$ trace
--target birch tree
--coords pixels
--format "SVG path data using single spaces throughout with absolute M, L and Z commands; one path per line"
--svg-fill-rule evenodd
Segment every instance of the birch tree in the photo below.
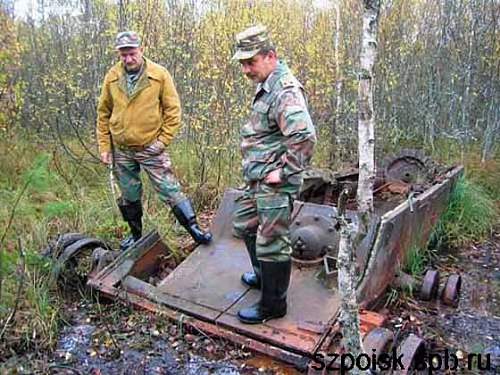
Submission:
M 362 237 L 367 231 L 373 212 L 373 187 L 375 176 L 375 168 L 374 153 L 375 145 L 374 128 L 375 120 L 373 102 L 373 68 L 375 61 L 377 49 L 377 35 L 380 0 L 363 0 L 363 22 L 361 46 L 358 94 L 358 137 L 359 171 L 357 196 L 359 221 L 357 233 L 352 224 L 340 213 L 339 218 L 339 223 L 341 227 L 338 260 L 338 284 L 341 297 L 341 320 L 344 343 L 348 352 L 357 358 L 363 350 L 360 335 L 359 308 L 356 298 L 356 284 L 357 286 L 355 248 L 360 242 Z M 344 210 L 339 201 L 339 212 L 343 212 Z M 353 234 L 357 235 L 352 242 Z M 347 195 L 346 190 L 342 194 Z M 355 369 L 355 373 L 360 371 Z
M 338 289 L 341 299 L 339 318 L 342 330 L 343 344 L 349 353 L 355 358 L 360 358 L 360 355 L 363 351 L 360 333 L 359 306 L 356 299 L 356 286 L 357 282 L 355 253 L 353 247 L 353 234 L 356 232 L 353 224 L 345 215 L 345 206 L 349 193 L 349 189 L 344 189 L 340 195 L 338 205 L 338 222 L 340 226 L 340 233 L 339 250 L 337 258 L 338 274 Z M 355 365 L 351 372 L 354 374 L 362 373 Z
M 375 142 L 374 127 L 375 129 L 375 120 L 373 102 L 373 69 L 376 57 L 377 49 L 377 34 L 380 5 L 380 0 L 363 0 L 363 19 L 358 92 L 358 140 L 359 174 L 357 196 L 358 210 L 363 216 L 363 220 L 365 224 L 369 222 L 369 219 L 373 213 L 373 188 L 375 177 L 375 162 L 374 158 Z

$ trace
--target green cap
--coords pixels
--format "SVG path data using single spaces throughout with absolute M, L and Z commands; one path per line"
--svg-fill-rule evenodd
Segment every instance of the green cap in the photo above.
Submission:
M 137 33 L 133 31 L 125 31 L 117 34 L 115 45 L 116 49 L 127 48 L 136 48 L 140 47 L 141 43 L 141 41 Z
M 258 53 L 265 47 L 270 47 L 271 45 L 267 29 L 264 25 L 259 24 L 259 25 L 252 26 L 241 32 L 236 35 L 236 51 L 232 58 L 234 60 L 242 60 L 249 59 L 253 57 Z

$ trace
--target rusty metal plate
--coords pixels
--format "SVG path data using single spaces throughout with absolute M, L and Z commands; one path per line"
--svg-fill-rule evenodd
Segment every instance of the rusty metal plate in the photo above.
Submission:
M 291 283 L 288 294 L 288 313 L 286 317 L 274 320 L 262 325 L 243 325 L 236 318 L 237 309 L 257 301 L 260 292 L 248 288 L 240 282 L 240 277 L 243 272 L 251 270 L 251 265 L 243 241 L 232 236 L 232 214 L 234 210 L 234 200 L 242 193 L 232 189 L 226 193 L 215 219 L 213 228 L 214 240 L 211 244 L 198 246 L 192 254 L 164 279 L 154 284 L 149 282 L 157 270 L 159 258 L 168 254 L 169 250 L 156 233 L 151 233 L 121 255 L 89 281 L 90 285 L 109 294 L 126 299 L 143 307 L 155 310 L 165 307 L 219 327 L 225 329 L 225 337 L 229 338 L 234 335 L 247 338 L 257 350 L 264 348 L 266 353 L 270 350 L 279 354 L 281 359 L 292 358 L 296 362 L 296 354 L 300 353 L 306 358 L 312 355 L 328 334 L 331 326 L 337 316 L 339 301 L 335 291 L 325 288 L 316 277 L 319 267 L 298 268 L 294 266 Z M 331 207 L 319 207 L 331 214 Z M 309 214 L 310 207 L 303 208 L 305 214 Z M 302 211 L 299 206 L 297 214 Z
M 443 181 L 433 186 L 416 197 L 412 204 L 413 212 L 410 208 L 410 204 L 407 200 L 381 217 L 380 225 L 373 246 L 367 255 L 366 266 L 362 272 L 358 289 L 358 296 L 362 308 L 367 308 L 374 305 L 383 294 L 392 281 L 400 265 L 404 263 L 406 253 L 413 247 L 423 248 L 427 244 L 431 231 L 435 226 L 442 212 L 446 209 L 452 188 L 455 182 L 463 172 L 463 167 L 459 166 L 450 171 Z
M 261 325 L 243 325 L 236 319 L 237 310 L 258 301 L 259 292 L 245 287 L 240 281 L 240 275 L 251 268 L 243 241 L 232 236 L 234 200 L 243 193 L 237 190 L 230 190 L 225 193 L 211 229 L 215 239 L 211 244 L 198 246 L 188 258 L 164 279 L 150 283 L 158 275 L 159 259 L 169 255 L 170 251 L 155 232 L 142 239 L 89 280 L 89 284 L 106 294 L 125 299 L 140 306 L 157 311 L 165 310 L 170 315 L 181 313 L 205 327 L 208 332 L 218 332 L 225 337 L 267 354 L 273 353 L 281 359 L 295 361 L 309 357 L 330 340 L 329 335 L 337 316 L 340 302 L 335 289 L 327 289 L 316 276 L 322 265 L 301 268 L 294 263 L 288 297 L 288 313 L 284 318 L 273 320 Z M 453 182 L 463 169 L 457 168 L 450 172 L 448 178 L 423 193 L 414 200 L 412 213 L 407 201 L 382 216 L 373 229 L 372 236 L 367 236 L 366 251 L 359 252 L 358 265 L 361 274 L 358 292 L 363 308 L 377 301 L 394 277 L 396 267 L 411 246 L 426 243 L 431 229 L 446 206 Z M 292 221 L 308 215 L 319 215 L 333 221 L 336 211 L 334 207 L 297 201 L 294 206 Z
M 336 315 L 340 305 L 339 295 L 334 291 L 326 289 L 315 276 L 319 268 L 306 268 L 298 269 L 294 267 L 292 271 L 291 281 L 287 296 L 288 308 L 287 314 L 284 318 L 272 320 L 261 325 L 248 325 L 240 323 L 236 317 L 237 312 L 242 308 L 247 307 L 258 301 L 260 295 L 259 291 L 251 290 L 225 313 L 217 319 L 217 323 L 233 328 L 237 331 L 255 337 L 259 336 L 266 341 L 279 346 L 286 342 L 287 347 L 305 353 L 311 353 L 320 343 L 321 336 L 325 332 Z
M 157 288 L 163 293 L 183 299 L 199 305 L 221 311 L 225 311 L 246 293 L 247 289 L 239 280 L 242 272 L 251 270 L 250 262 L 242 241 L 235 239 L 215 239 L 210 246 L 200 246 L 165 279 L 161 283 Z

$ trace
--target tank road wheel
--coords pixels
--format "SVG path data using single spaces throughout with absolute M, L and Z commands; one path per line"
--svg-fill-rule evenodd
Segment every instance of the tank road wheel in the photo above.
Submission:
M 392 331 L 386 328 L 381 327 L 377 327 L 369 332 L 363 339 L 363 348 L 364 352 L 370 355 L 373 353 L 378 356 L 383 353 L 387 353 L 391 351 L 394 341 L 394 336 Z M 375 350 L 375 352 L 372 351 Z
M 420 299 L 427 301 L 436 298 L 438 294 L 439 284 L 439 271 L 435 270 L 428 270 L 425 275 L 420 292 Z
M 395 155 L 387 156 L 382 163 L 385 177 L 385 179 L 390 181 L 397 180 L 410 184 L 422 184 L 426 182 L 431 181 L 435 173 L 435 166 L 432 160 L 419 150 L 408 149 L 404 149 Z
M 461 286 L 461 276 L 457 274 L 454 274 L 449 276 L 447 280 L 442 293 L 441 298 L 444 304 L 449 306 L 456 307 L 458 306 L 460 294 Z
M 423 365 L 422 361 L 424 361 L 425 357 L 425 341 L 419 337 L 411 333 L 402 343 L 399 348 L 397 352 L 398 356 L 402 355 L 401 361 L 404 368 L 393 372 L 396 374 L 401 375 L 413 374 L 418 373 L 419 365 Z

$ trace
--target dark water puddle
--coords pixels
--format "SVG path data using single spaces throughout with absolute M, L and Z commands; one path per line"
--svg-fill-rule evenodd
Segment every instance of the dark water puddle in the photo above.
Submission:
M 91 374 L 95 375 L 148 374 L 224 375 L 267 374 L 275 373 L 246 364 L 243 359 L 251 354 L 247 352 L 243 352 L 224 342 L 217 342 L 208 337 L 184 332 L 182 328 L 175 324 L 148 312 L 127 310 L 107 317 L 99 317 L 96 311 L 95 305 L 83 303 L 68 309 L 73 312 L 71 323 L 63 329 L 55 352 L 50 361 L 49 374 Z M 120 310 L 120 305 L 114 305 L 106 310 Z

